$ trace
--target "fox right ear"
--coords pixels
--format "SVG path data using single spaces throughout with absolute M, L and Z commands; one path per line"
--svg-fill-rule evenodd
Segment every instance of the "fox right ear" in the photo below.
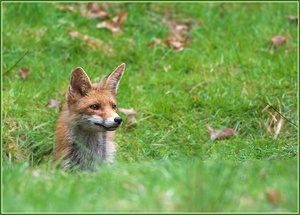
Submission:
M 89 78 L 85 72 L 81 67 L 78 67 L 73 70 L 73 71 L 70 78 L 69 90 L 69 94 L 73 97 L 73 94 L 77 92 L 81 95 L 83 96 L 87 94 L 88 92 L 92 87 L 92 85 Z

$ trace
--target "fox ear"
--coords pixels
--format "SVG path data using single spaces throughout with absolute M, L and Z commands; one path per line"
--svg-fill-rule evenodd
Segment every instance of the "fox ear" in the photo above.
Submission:
M 123 75 L 125 68 L 125 63 L 122 63 L 111 73 L 106 77 L 103 79 L 101 83 L 102 87 L 108 90 L 113 94 L 116 95 L 118 89 L 119 83 Z
M 69 93 L 72 97 L 73 95 L 73 94 L 77 92 L 81 95 L 83 96 L 87 94 L 88 92 L 92 87 L 92 85 L 89 78 L 85 72 L 81 67 L 78 67 L 73 70 L 73 71 L 70 78 L 69 91 Z

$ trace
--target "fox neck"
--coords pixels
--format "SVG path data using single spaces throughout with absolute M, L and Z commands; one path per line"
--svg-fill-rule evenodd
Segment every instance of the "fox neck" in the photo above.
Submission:
M 95 171 L 97 166 L 101 165 L 103 163 L 112 161 L 113 157 L 114 148 L 114 144 L 110 138 L 109 139 L 108 131 L 96 132 L 88 132 L 81 129 L 77 126 L 73 126 L 71 134 L 72 134 L 70 142 L 71 143 L 70 148 L 70 152 L 68 158 L 69 158 L 65 165 L 66 169 L 69 165 L 73 165 L 81 170 L 88 170 Z

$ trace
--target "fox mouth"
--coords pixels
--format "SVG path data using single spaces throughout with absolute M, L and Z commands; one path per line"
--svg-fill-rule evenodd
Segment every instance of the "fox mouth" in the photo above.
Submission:
M 118 125 L 107 127 L 100 123 L 96 123 L 95 121 L 94 125 L 105 128 L 105 130 L 109 131 L 113 131 L 119 128 L 120 125 Z

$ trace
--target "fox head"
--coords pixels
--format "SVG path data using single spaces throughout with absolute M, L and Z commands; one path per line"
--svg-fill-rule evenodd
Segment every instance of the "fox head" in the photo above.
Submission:
M 122 118 L 117 113 L 117 107 L 116 96 L 119 84 L 124 72 L 125 64 L 122 63 L 111 73 L 104 78 L 100 83 L 92 84 L 86 72 L 80 67 L 75 68 L 71 75 L 70 79 L 69 88 L 66 97 L 67 103 L 67 107 L 71 117 L 71 124 L 78 127 L 79 129 L 90 132 L 107 131 L 112 131 L 117 129 L 122 124 Z

